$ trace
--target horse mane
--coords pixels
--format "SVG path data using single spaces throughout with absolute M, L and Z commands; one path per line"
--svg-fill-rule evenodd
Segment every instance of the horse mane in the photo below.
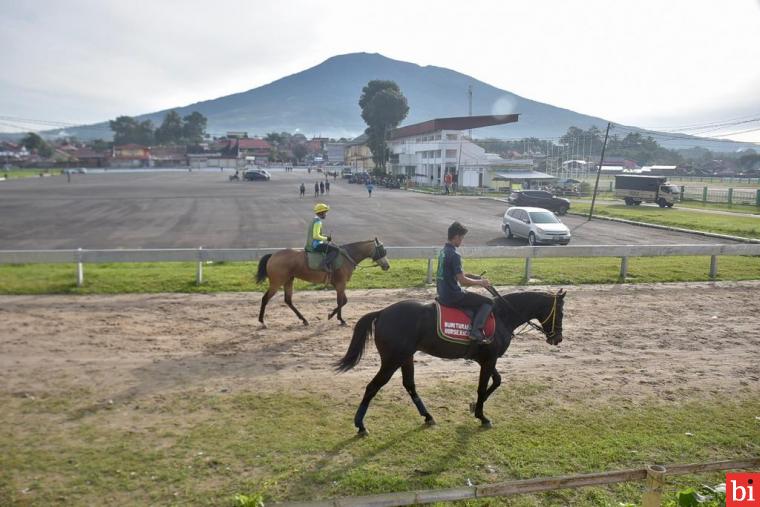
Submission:
M 355 252 L 358 247 L 358 245 L 365 244 L 370 242 L 374 243 L 375 239 L 370 239 L 368 240 L 354 242 L 342 245 L 340 245 L 340 248 L 345 250 L 351 257 L 356 257 Z

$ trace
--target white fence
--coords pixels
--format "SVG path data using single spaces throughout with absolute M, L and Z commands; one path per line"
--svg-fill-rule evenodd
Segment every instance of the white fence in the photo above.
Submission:
M 530 280 L 533 258 L 571 258 L 612 257 L 621 258 L 620 279 L 624 280 L 627 275 L 629 257 L 686 256 L 710 256 L 709 277 L 714 278 L 717 274 L 717 257 L 722 256 L 760 256 L 760 244 L 736 244 L 666 245 L 601 245 L 552 247 L 548 246 L 529 246 L 513 247 L 503 246 L 463 247 L 459 249 L 466 258 L 520 258 L 525 259 L 524 280 Z M 277 252 L 279 248 L 233 249 L 205 249 L 201 247 L 196 249 L 129 249 L 107 250 L 20 250 L 0 251 L 0 264 L 73 263 L 77 265 L 77 285 L 82 286 L 84 279 L 84 264 L 111 263 L 177 262 L 197 262 L 196 283 L 201 284 L 203 280 L 203 263 L 208 261 L 227 262 L 257 261 L 265 255 Z M 427 259 L 427 283 L 432 283 L 434 259 L 438 257 L 439 247 L 387 247 L 388 259 Z

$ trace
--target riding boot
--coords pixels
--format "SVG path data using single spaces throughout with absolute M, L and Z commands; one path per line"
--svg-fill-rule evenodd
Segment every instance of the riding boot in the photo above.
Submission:
M 339 250 L 330 250 L 327 254 L 324 260 L 325 270 L 329 273 L 333 273 L 333 263 L 339 254 Z
M 469 335 L 470 339 L 480 344 L 487 344 L 492 341 L 488 338 L 487 338 L 482 330 L 492 309 L 492 304 L 483 304 L 478 310 L 473 319 L 471 330 Z

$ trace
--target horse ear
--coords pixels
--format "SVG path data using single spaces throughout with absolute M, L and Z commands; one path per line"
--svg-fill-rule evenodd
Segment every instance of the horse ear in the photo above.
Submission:
M 375 240 L 375 244 L 377 245 L 381 244 L 380 243 L 377 237 L 375 237 L 374 240 Z
M 557 294 L 558 297 L 563 298 L 566 294 L 566 292 L 564 288 L 560 288 Z

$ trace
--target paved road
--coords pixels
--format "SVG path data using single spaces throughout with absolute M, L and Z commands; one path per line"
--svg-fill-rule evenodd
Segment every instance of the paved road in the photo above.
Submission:
M 229 173 L 194 171 L 73 175 L 70 183 L 62 176 L 0 182 L 0 249 L 128 248 L 225 247 L 300 247 L 305 240 L 307 225 L 314 202 L 313 186 L 318 174 L 274 172 L 272 182 L 229 182 Z M 332 207 L 324 228 L 340 243 L 379 237 L 386 245 L 399 246 L 441 245 L 444 241 L 446 228 L 455 219 L 470 227 L 466 245 L 524 245 L 524 240 L 505 240 L 499 228 L 505 204 L 496 200 L 471 197 L 447 197 L 376 188 L 371 200 L 363 187 L 339 180 L 332 184 L 331 195 L 319 198 Z M 573 229 L 573 244 L 684 244 L 725 242 L 696 235 L 674 233 L 602 221 L 587 221 L 580 217 L 567 216 L 563 220 Z M 307 184 L 307 197 L 299 200 L 297 188 L 302 180 Z

